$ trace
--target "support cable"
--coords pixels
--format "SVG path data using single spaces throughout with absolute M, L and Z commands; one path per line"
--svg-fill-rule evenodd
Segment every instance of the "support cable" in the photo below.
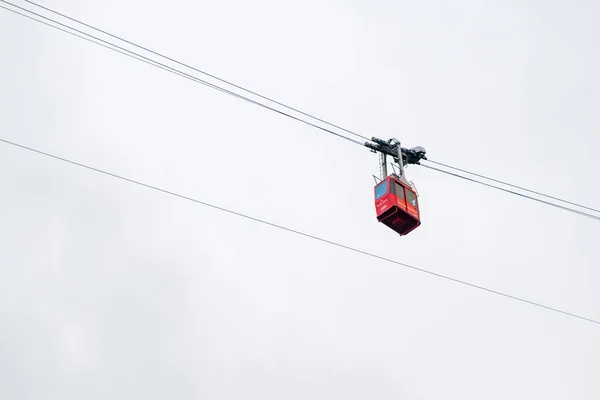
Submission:
M 488 180 L 508 186 L 541 196 L 568 204 L 599 213 L 600 213 L 600 210 L 589 207 L 583 205 L 559 198 L 525 188 L 492 178 L 476 173 L 462 169 L 446 164 L 428 159 L 427 161 L 431 163 L 435 164 L 458 171 L 482 178 Z
M 19 6 L 5 0 L 0 0 L 1 2 L 53 23 L 71 30 L 79 34 L 77 34 L 64 29 L 60 29 L 56 26 L 51 24 L 45 23 L 44 24 L 75 36 L 81 38 L 80 34 L 95 40 L 87 40 L 96 44 L 105 43 L 103 47 L 108 48 L 121 54 L 124 54 L 138 60 L 143 59 L 149 64 L 201 84 L 246 101 L 295 120 L 306 124 L 364 147 L 364 143 L 348 137 L 321 126 L 259 102 L 194 76 L 125 48 L 95 36 L 62 23 L 53 19 Z M 26 17 L 37 22 L 43 23 L 43 21 L 24 14 L 18 11 L 5 7 L 0 7 L 6 10 L 11 11 L 18 15 Z
M 582 211 L 577 210 L 554 203 L 540 199 L 510 190 L 506 189 L 490 184 L 473 179 L 441 169 L 427 165 L 419 164 L 420 166 L 443 173 L 476 183 L 489 187 L 512 194 L 544 204 L 548 205 L 564 210 L 568 211 L 593 219 L 600 221 L 600 216 L 596 216 Z
M 29 0 L 22 0 L 28 3 L 82 25 L 136 47 L 175 63 L 222 82 L 268 101 L 316 120 L 341 130 L 368 141 L 370 140 L 369 138 L 347 129 L 317 117 L 258 93 L 204 71 L 185 63 L 172 58 L 131 41 L 93 26 L 84 22 Z

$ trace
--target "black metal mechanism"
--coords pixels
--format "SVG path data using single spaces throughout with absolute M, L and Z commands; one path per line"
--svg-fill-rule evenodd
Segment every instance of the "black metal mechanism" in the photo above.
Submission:
M 399 164 L 398 151 L 398 141 L 395 139 L 391 139 L 387 141 L 374 137 L 371 139 L 373 143 L 367 142 L 363 145 L 371 149 L 372 152 L 379 152 L 385 155 L 393 156 L 394 162 Z M 409 164 L 420 164 L 420 160 L 427 160 L 426 155 L 426 151 L 421 145 L 410 149 L 401 148 L 402 156 L 402 166 Z

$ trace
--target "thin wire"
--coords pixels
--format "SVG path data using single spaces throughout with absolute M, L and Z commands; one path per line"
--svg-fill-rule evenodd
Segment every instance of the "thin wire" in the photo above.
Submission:
M 87 40 L 92 43 L 99 44 L 98 42 L 106 43 L 103 47 L 119 52 L 118 53 L 127 55 L 137 60 L 143 59 L 149 64 L 204 85 L 246 101 L 295 120 L 306 124 L 364 147 L 364 143 L 353 139 L 313 123 L 292 115 L 259 102 L 211 83 L 142 55 L 72 27 L 50 18 L 26 9 L 5 0 L 0 1 L 31 14 L 72 30 L 95 40 Z M 27 17 L 37 22 L 43 23 L 40 19 L 33 18 L 11 9 L 2 6 L 3 9 L 11 11 L 19 15 Z M 43 24 L 60 30 L 80 38 L 82 37 L 74 33 L 57 27 L 47 23 Z M 118 49 L 123 51 L 116 51 Z
M 512 187 L 535 194 L 548 198 L 572 205 L 592 211 L 600 213 L 600 210 L 589 207 L 576 203 L 559 198 L 525 188 L 492 178 L 479 174 L 462 169 L 428 159 L 428 162 L 442 166 L 465 173 L 492 181 Z
M 84 36 L 71 32 L 67 30 L 40 20 L 38 20 L 32 17 L 1 5 L 0 4 L 0 8 L 11 12 L 32 20 L 66 33 L 106 48 L 127 56 L 138 60 L 147 64 L 149 64 L 175 74 L 178 74 L 183 77 L 187 78 L 187 77 L 177 72 L 173 71 L 149 61 L 140 58 L 122 51 L 101 43 L 95 41 Z
M 194 77 L 191 77 L 186 74 L 163 65 L 140 57 L 134 54 L 130 54 L 125 51 L 122 51 L 114 47 L 98 42 L 86 37 L 51 24 L 35 18 L 15 10 L 0 5 L 1 8 L 52 28 L 74 36 L 100 46 L 132 58 L 145 63 L 156 67 L 177 75 L 211 87 L 217 90 L 225 91 L 219 87 L 215 86 L 210 83 L 202 81 Z
M 155 51 L 143 46 L 103 30 L 59 12 L 34 2 L 33 1 L 23 0 L 24 1 L 45 10 L 82 25 L 112 37 L 158 56 L 207 76 L 261 98 L 269 101 L 306 116 L 361 138 L 370 142 L 371 139 L 352 131 L 297 109 L 248 89 L 204 71 Z
M 499 190 L 522 197 L 555 207 L 581 215 L 586 217 L 600 221 L 600 217 L 587 213 L 567 207 L 543 200 L 537 198 L 513 191 L 496 186 L 473 179 L 441 169 L 427 165 L 423 164 L 418 164 L 421 166 L 427 168 L 473 182 L 486 186 Z
M 183 195 L 110 172 L 71 160 L 36 149 L 1 138 L 0 142 L 51 158 L 124 181 L 176 197 L 221 211 L 256 222 L 311 239 L 390 263 L 401 266 L 423 273 L 456 283 L 511 299 L 537 307 L 590 322 L 600 325 L 600 321 L 565 311 L 502 292 L 471 283 L 407 264 L 363 250 L 306 233 L 238 212 Z

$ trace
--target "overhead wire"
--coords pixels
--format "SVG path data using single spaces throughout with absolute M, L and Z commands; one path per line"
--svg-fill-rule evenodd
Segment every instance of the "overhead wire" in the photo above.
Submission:
M 5 139 L 0 138 L 0 142 L 15 147 L 85 169 L 89 170 L 136 185 L 214 209 L 220 211 L 265 225 L 298 235 L 373 258 L 404 267 L 449 281 L 497 295 L 524 303 L 543 309 L 590 322 L 596 324 L 600 324 L 600 320 L 598 320 L 552 307 L 520 297 L 472 283 L 408 264 L 370 252 L 304 232 L 242 213 L 181 194 L 114 173 L 53 154 Z
M 104 43 L 104 47 L 138 60 L 143 59 L 149 64 L 206 86 L 217 90 L 266 109 L 316 128 L 323 131 L 364 147 L 364 143 L 348 137 L 319 125 L 290 114 L 237 93 L 214 84 L 150 58 L 80 30 L 25 8 L 12 3 L 6 0 L 0 0 L 1 2 L 58 25 L 74 31 L 74 33 L 64 29 L 59 29 L 61 31 L 70 34 L 79 38 L 83 35 L 94 40 L 88 40 L 89 42 L 97 44 Z M 6 7 L 1 7 L 4 9 L 25 17 L 37 22 L 43 23 L 43 21 L 24 14 L 20 12 Z M 45 23 L 44 25 L 58 29 L 55 25 Z
M 342 127 L 310 114 L 263 95 L 251 90 L 245 88 L 230 81 L 226 80 L 190 65 L 155 51 L 149 48 L 128 40 L 124 38 L 101 29 L 82 21 L 64 14 L 35 2 L 27 0 L 22 0 L 28 3 L 72 21 L 104 34 L 163 58 L 170 61 L 227 84 L 268 101 L 321 122 L 368 141 L 372 140 L 371 139 L 358 133 Z
M 554 203 L 537 198 L 528 195 L 503 188 L 483 182 L 438 168 L 431 166 L 423 164 L 418 164 L 421 166 L 433 170 L 469 181 L 515 195 L 538 202 L 544 204 L 568 211 L 593 219 L 600 221 L 600 216 L 596 216 L 582 211 L 577 210 Z
M 114 51 L 137 60 L 156 67 L 172 73 L 177 74 L 185 78 L 187 78 L 185 75 L 156 64 L 152 62 L 127 53 L 118 49 L 113 48 L 108 45 L 98 42 L 86 37 L 51 24 L 37 19 L 25 14 L 15 10 L 13 10 L 4 6 L 0 5 L 0 9 L 3 9 L 19 15 L 34 21 L 66 33 L 103 47 Z
M 600 209 L 596 209 L 576 203 L 563 199 L 532 190 L 506 182 L 496 179 L 463 169 L 429 159 L 428 158 L 427 162 L 431 163 L 448 168 L 465 173 L 498 183 L 518 189 L 541 196 L 562 202 L 568 204 L 599 213 L 600 213 Z

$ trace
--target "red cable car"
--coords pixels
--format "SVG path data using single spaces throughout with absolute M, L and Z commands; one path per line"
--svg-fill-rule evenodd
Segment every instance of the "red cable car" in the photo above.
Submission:
M 390 175 L 374 187 L 375 195 L 375 204 L 378 221 L 384 224 L 402 236 L 407 234 L 416 228 L 421 224 L 417 196 L 415 189 L 395 175 Z

